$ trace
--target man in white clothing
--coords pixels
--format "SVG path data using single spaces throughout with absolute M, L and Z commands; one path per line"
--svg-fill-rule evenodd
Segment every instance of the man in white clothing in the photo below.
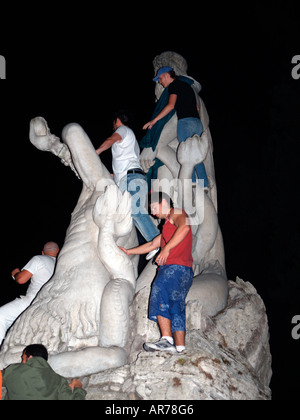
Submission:
M 0 308 L 0 347 L 7 331 L 20 314 L 28 308 L 42 287 L 52 276 L 54 272 L 57 256 L 59 252 L 59 246 L 54 242 L 47 242 L 44 247 L 41 255 L 34 256 L 25 266 L 22 270 L 17 268 L 13 270 L 11 274 L 14 280 L 19 284 L 26 284 L 31 278 L 31 282 L 27 290 L 26 296 L 22 296 L 5 305 Z
M 114 180 L 119 187 L 123 194 L 126 190 L 132 195 L 132 217 L 135 225 L 147 242 L 150 241 L 160 234 L 160 232 L 153 222 L 147 210 L 146 206 L 148 191 L 146 176 L 141 167 L 140 162 L 140 149 L 134 133 L 128 126 L 128 114 L 124 111 L 120 111 L 115 114 L 113 122 L 113 127 L 114 133 L 110 137 L 106 139 L 96 151 L 98 155 L 111 148 L 112 152 L 112 164 L 114 175 Z

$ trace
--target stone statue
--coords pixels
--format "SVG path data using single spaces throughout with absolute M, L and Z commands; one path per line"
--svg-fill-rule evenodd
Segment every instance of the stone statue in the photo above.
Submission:
M 10 331 L 5 340 L 0 357 L 0 366 L 18 361 L 20 352 L 27 345 L 33 342 L 43 343 L 47 348 L 51 356 L 49 360 L 53 367 L 67 376 L 88 374 L 125 364 L 126 354 L 123 348 L 128 340 L 129 305 L 134 295 L 137 272 L 137 258 L 131 260 L 117 246 L 137 246 L 137 239 L 131 217 L 131 196 L 126 192 L 122 195 L 96 153 L 91 141 L 79 125 L 71 124 L 65 127 L 63 131 L 64 144 L 60 142 L 59 138 L 51 134 L 45 120 L 40 116 L 30 122 L 30 140 L 40 150 L 49 151 L 61 158 L 82 180 L 83 188 L 77 205 L 72 214 L 71 222 L 67 232 L 65 242 L 58 259 L 55 274 L 42 290 L 30 308 L 19 318 Z
M 56 371 L 66 377 L 85 376 L 111 368 L 116 368 L 125 364 L 131 352 L 135 352 L 138 346 L 134 336 L 147 335 L 143 331 L 138 333 L 130 321 L 132 310 L 141 311 L 134 302 L 138 294 L 136 287 L 138 257 L 129 258 L 118 246 L 133 247 L 137 245 L 137 236 L 131 220 L 131 197 L 127 192 L 121 193 L 98 156 L 88 136 L 78 124 L 68 124 L 62 132 L 63 143 L 51 133 L 44 118 L 36 117 L 30 123 L 30 142 L 41 151 L 49 151 L 60 158 L 83 182 L 83 189 L 73 213 L 64 244 L 58 259 L 55 274 L 39 293 L 32 305 L 20 316 L 7 335 L 0 354 L 0 369 L 11 363 L 19 361 L 20 355 L 25 346 L 34 342 L 44 344 L 50 353 L 49 362 Z M 186 301 L 194 300 L 209 317 L 215 315 L 226 306 L 228 292 L 222 236 L 218 223 L 216 189 L 212 151 L 212 142 L 208 125 L 208 116 L 204 105 L 198 94 L 200 84 L 195 82 L 197 99 L 204 130 L 202 137 L 195 136 L 179 146 L 176 137 L 176 115 L 167 123 L 162 132 L 156 149 L 146 148 L 142 154 L 142 165 L 147 172 L 157 156 L 164 164 L 159 170 L 159 177 L 153 185 L 154 189 L 160 189 L 164 178 L 173 189 L 168 191 L 175 204 L 184 201 L 184 206 L 191 219 L 193 235 L 194 281 Z M 167 52 L 153 60 L 155 69 L 165 65 L 172 66 L 178 74 L 186 74 L 187 67 L 184 59 L 177 54 Z M 190 180 L 194 166 L 204 160 L 210 183 L 208 194 L 198 185 L 194 188 L 183 180 Z M 138 280 L 139 289 L 144 284 L 150 286 L 155 274 L 155 269 L 150 262 Z M 146 315 L 145 309 L 139 316 L 139 326 Z M 159 85 L 156 89 L 159 98 Z
M 194 278 L 193 285 L 186 300 L 197 297 L 201 302 L 209 315 L 214 315 L 226 305 L 228 294 L 223 241 L 221 231 L 218 223 L 217 208 L 217 193 L 213 157 L 213 146 L 209 126 L 209 119 L 205 105 L 198 94 L 201 89 L 200 83 L 195 80 L 192 86 L 195 92 L 198 106 L 200 110 L 200 117 L 204 130 L 200 138 L 196 135 L 179 145 L 177 138 L 177 118 L 176 114 L 167 122 L 162 131 L 157 145 L 154 150 L 150 147 L 145 148 L 141 154 L 141 163 L 145 172 L 149 171 L 157 158 L 165 164 L 158 169 L 158 180 L 152 183 L 152 190 L 161 190 L 169 194 L 175 203 L 186 210 L 191 219 L 193 234 L 193 246 L 194 272 L 199 275 Z M 156 57 L 153 62 L 155 75 L 160 67 L 167 66 L 172 67 L 177 75 L 187 76 L 187 64 L 185 59 L 177 53 L 167 51 Z M 190 183 L 184 180 L 191 180 L 194 166 L 203 160 L 209 180 L 210 189 L 206 195 L 199 185 L 192 189 Z M 156 82 L 155 93 L 158 101 L 164 88 Z M 176 187 L 174 180 L 179 180 Z M 169 183 L 163 181 L 168 179 Z M 200 200 L 195 200 L 196 196 Z

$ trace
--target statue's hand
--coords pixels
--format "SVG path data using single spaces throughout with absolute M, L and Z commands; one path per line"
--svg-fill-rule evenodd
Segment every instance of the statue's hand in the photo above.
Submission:
M 100 196 L 97 200 L 93 212 L 93 219 L 96 225 L 101 229 L 105 225 L 107 229 L 110 229 L 112 234 L 119 236 L 124 236 L 130 232 L 132 228 L 131 205 L 131 195 L 126 191 L 123 195 L 116 185 L 111 185 L 106 188 L 105 193 Z
M 61 142 L 59 138 L 51 133 L 48 127 L 46 120 L 42 117 L 37 117 L 32 119 L 30 123 L 30 131 L 29 135 L 30 141 L 36 148 L 42 151 L 47 151 L 52 153 L 60 158 L 62 163 L 66 166 L 70 166 L 70 167 L 79 179 L 79 176 L 73 164 L 71 156 L 69 149 L 67 145 Z
M 201 136 L 195 135 L 179 145 L 177 153 L 177 157 L 178 161 L 181 165 L 189 165 L 193 167 L 200 163 L 204 161 L 208 151 L 208 139 L 205 131 Z
M 57 155 L 59 150 L 62 145 L 59 138 L 51 134 L 46 121 L 43 117 L 36 117 L 30 121 L 30 131 L 29 135 L 30 141 L 35 147 L 42 151 L 48 151 L 52 152 Z
M 151 147 L 149 148 L 145 148 L 142 152 L 140 156 L 140 162 L 143 169 L 146 174 L 153 165 L 154 165 L 156 156 L 156 149 L 154 152 Z
M 61 161 L 65 166 L 69 166 L 73 171 L 80 180 L 80 178 L 78 173 L 76 170 L 72 160 L 70 151 L 67 145 L 65 144 L 61 144 L 62 147 L 60 151 L 57 156 L 61 159 Z

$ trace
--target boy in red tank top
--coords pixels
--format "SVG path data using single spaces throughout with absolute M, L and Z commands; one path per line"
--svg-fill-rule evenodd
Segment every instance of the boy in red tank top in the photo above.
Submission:
M 148 253 L 161 246 L 161 250 L 155 261 L 159 267 L 158 273 L 154 281 L 150 298 L 149 309 L 149 319 L 158 323 L 162 336 L 160 340 L 155 343 L 145 343 L 143 348 L 147 351 L 160 351 L 181 352 L 185 350 L 185 300 L 188 292 L 192 284 L 193 276 L 192 263 L 193 265 L 192 252 L 192 233 L 188 216 L 184 210 L 178 209 L 174 209 L 171 199 L 164 193 L 160 192 L 151 194 L 151 213 L 160 219 L 166 220 L 161 234 L 152 240 L 152 241 L 138 247 L 130 249 L 120 248 L 128 255 L 140 255 Z

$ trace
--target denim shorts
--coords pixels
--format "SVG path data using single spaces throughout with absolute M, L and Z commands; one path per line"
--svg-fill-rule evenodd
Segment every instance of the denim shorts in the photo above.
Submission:
M 180 265 L 167 265 L 159 267 L 158 274 L 153 284 L 150 298 L 149 311 L 149 319 L 153 321 L 157 322 L 157 315 L 171 320 L 172 333 L 178 331 L 186 331 L 186 320 L 185 309 L 186 305 L 185 301 L 193 280 L 193 272 L 192 268 Z
M 178 120 L 177 129 L 177 135 L 179 143 L 184 142 L 187 138 L 191 137 L 196 134 L 200 136 L 202 136 L 201 135 L 203 131 L 203 126 L 201 120 L 196 118 L 186 118 Z

